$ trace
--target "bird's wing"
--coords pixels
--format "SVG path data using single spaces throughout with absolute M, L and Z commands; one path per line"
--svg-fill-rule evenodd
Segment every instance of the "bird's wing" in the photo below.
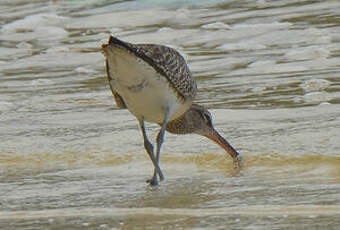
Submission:
M 151 60 L 148 63 L 152 65 L 159 72 L 168 79 L 174 89 L 186 99 L 188 98 L 192 99 L 196 96 L 197 86 L 195 81 L 192 77 L 192 75 L 184 59 L 175 49 L 165 46 L 156 45 L 152 44 L 137 44 L 135 46 L 140 54 L 141 52 Z
M 110 88 L 115 101 L 117 106 L 118 107 L 122 109 L 128 108 L 127 107 L 123 99 L 114 89 L 112 85 L 113 81 L 112 80 L 111 82 L 112 78 L 110 74 L 111 73 L 109 63 L 106 59 L 105 64 L 106 62 L 106 68 L 107 76 L 109 83 Z
M 138 57 L 142 59 L 155 69 L 158 73 L 167 78 L 169 82 L 171 87 L 185 100 L 189 99 L 193 100 L 196 94 L 197 90 L 197 86 L 196 82 L 193 78 L 184 58 L 174 49 L 166 46 L 151 44 L 133 44 L 125 42 L 111 36 L 108 43 L 111 44 L 118 45 L 128 50 Z

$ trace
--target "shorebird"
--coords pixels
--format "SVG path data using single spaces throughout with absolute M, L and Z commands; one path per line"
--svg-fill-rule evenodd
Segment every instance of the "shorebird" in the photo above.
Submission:
M 197 91 L 196 81 L 194 80 L 185 60 L 175 49 L 166 46 L 153 44 L 132 44 L 110 36 L 107 43 L 102 44 L 101 52 L 104 55 L 108 82 L 117 106 L 122 109 L 127 109 L 137 118 L 144 141 L 144 146 L 153 164 L 154 168 L 153 176 L 147 182 L 151 185 L 156 185 L 165 178 L 159 166 L 161 147 L 164 140 L 165 131 L 175 134 L 187 134 L 192 133 L 204 136 L 212 140 L 228 152 L 239 167 L 241 155 L 214 129 L 210 112 L 204 107 L 193 102 Z M 145 122 L 158 123 L 161 127 L 156 139 L 156 154 L 154 154 L 154 149 L 146 134 Z

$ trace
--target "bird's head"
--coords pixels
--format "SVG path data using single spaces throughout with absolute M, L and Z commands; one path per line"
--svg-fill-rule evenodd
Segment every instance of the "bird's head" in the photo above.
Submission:
M 166 129 L 171 132 L 181 134 L 190 133 L 194 133 L 208 138 L 216 143 L 225 150 L 232 156 L 235 161 L 239 162 L 242 156 L 235 150 L 233 146 L 230 145 L 228 141 L 224 138 L 216 131 L 214 127 L 211 113 L 204 107 L 197 104 L 192 104 L 189 110 L 184 115 L 181 120 L 179 120 L 177 126 L 174 122 L 173 127 L 170 126 Z M 175 129 L 170 130 L 174 127 Z M 178 132 L 175 131 L 178 130 Z

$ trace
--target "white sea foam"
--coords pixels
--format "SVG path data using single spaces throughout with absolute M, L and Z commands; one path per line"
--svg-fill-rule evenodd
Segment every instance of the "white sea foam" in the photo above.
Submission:
M 70 50 L 70 48 L 63 46 L 54 46 L 56 47 L 51 47 L 45 51 L 47 52 L 45 53 L 49 53 L 64 52 L 69 52 Z
M 238 43 L 231 43 L 225 44 L 219 47 L 219 49 L 228 51 L 241 50 L 256 50 L 265 49 L 266 47 L 265 45 L 253 43 L 251 42 L 240 42 Z
M 259 61 L 252 63 L 248 65 L 249 68 L 264 69 L 266 69 L 275 65 L 277 63 L 273 60 L 262 60 L 264 61 Z
M 6 101 L 0 101 L 0 111 L 7 111 L 13 109 L 15 106 L 13 103 Z
M 32 47 L 33 46 L 29 43 L 25 42 L 21 42 L 15 46 L 18 48 L 23 49 L 31 49 Z
M 223 29 L 227 29 L 227 30 L 231 29 L 231 26 L 222 22 L 216 22 L 212 23 L 204 25 L 201 26 L 202 29 L 213 30 Z
M 174 30 L 172 28 L 166 27 L 162 27 L 158 29 L 158 32 L 171 32 Z
M 251 91 L 258 94 L 262 94 L 267 88 L 266 86 L 258 86 L 253 88 L 252 87 Z
M 327 106 L 332 104 L 328 102 L 327 102 L 323 102 L 318 105 L 320 106 Z
M 271 5 L 265 0 L 257 0 L 256 2 L 256 6 L 260 8 L 265 8 Z
M 62 38 L 67 37 L 68 33 L 67 31 L 62 28 L 53 26 L 42 26 L 44 27 L 39 27 L 35 29 L 35 33 L 39 35 L 38 39 L 51 40 L 59 39 Z
M 117 27 L 113 27 L 110 29 L 110 33 L 113 34 L 117 33 L 117 32 L 121 31 L 121 29 Z
M 78 67 L 74 70 L 78 73 L 88 73 L 86 74 L 91 73 L 92 73 L 96 72 L 92 69 L 84 67 Z
M 320 47 L 315 46 L 311 46 L 309 47 L 304 47 L 295 49 L 288 52 L 284 55 L 284 57 L 290 60 L 306 60 L 322 58 L 326 58 L 329 56 L 330 52 L 328 49 Z
M 313 104 L 319 104 L 323 102 L 327 102 L 329 100 L 329 96 L 328 93 L 324 92 L 310 92 L 312 93 L 308 93 L 304 95 L 303 96 L 303 100 L 308 103 Z
M 241 24 L 237 24 L 232 26 L 232 29 L 248 29 L 246 30 L 253 29 L 257 29 L 255 30 L 264 29 L 286 29 L 291 27 L 292 25 L 292 23 L 287 22 L 281 23 L 283 22 L 273 22 L 271 23 L 264 23 L 246 24 L 247 23 Z
M 31 81 L 30 84 L 30 85 L 35 86 L 49 85 L 53 83 L 54 82 L 48 79 L 35 79 Z
M 325 32 L 323 29 L 315 28 L 312 27 L 312 28 L 305 29 L 304 32 L 306 39 L 313 43 L 323 44 L 327 44 L 331 43 L 332 39 L 332 38 L 330 35 L 330 33 L 325 34 Z
M 34 30 L 40 27 L 50 26 L 54 27 L 58 27 L 63 25 L 68 19 L 68 18 L 49 13 L 45 13 L 41 14 L 37 14 L 28 16 L 22 19 L 17 20 L 3 26 L 1 30 L 8 32 L 15 32 L 19 30 L 26 30 L 24 31 L 30 30 Z
M 44 41 L 42 40 L 49 41 L 59 40 L 68 36 L 68 32 L 64 29 L 64 25 L 68 18 L 59 16 L 55 14 L 45 13 L 47 14 L 37 14 L 28 16 L 22 19 L 17 20 L 7 24 L 0 29 L 3 40 L 15 41 L 25 43 L 25 41 L 37 40 Z M 24 45 L 26 49 L 27 45 Z
M 303 82 L 299 85 L 306 93 L 313 92 L 321 91 L 325 89 L 330 86 L 331 82 L 327 80 L 323 79 L 310 79 Z

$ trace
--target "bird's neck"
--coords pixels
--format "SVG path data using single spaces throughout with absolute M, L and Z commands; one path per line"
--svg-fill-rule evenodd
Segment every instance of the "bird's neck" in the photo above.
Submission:
M 195 127 L 193 119 L 193 112 L 192 105 L 182 116 L 174 120 L 168 122 L 167 127 L 166 125 L 166 130 L 171 133 L 176 134 L 186 134 L 193 133 L 195 129 Z

